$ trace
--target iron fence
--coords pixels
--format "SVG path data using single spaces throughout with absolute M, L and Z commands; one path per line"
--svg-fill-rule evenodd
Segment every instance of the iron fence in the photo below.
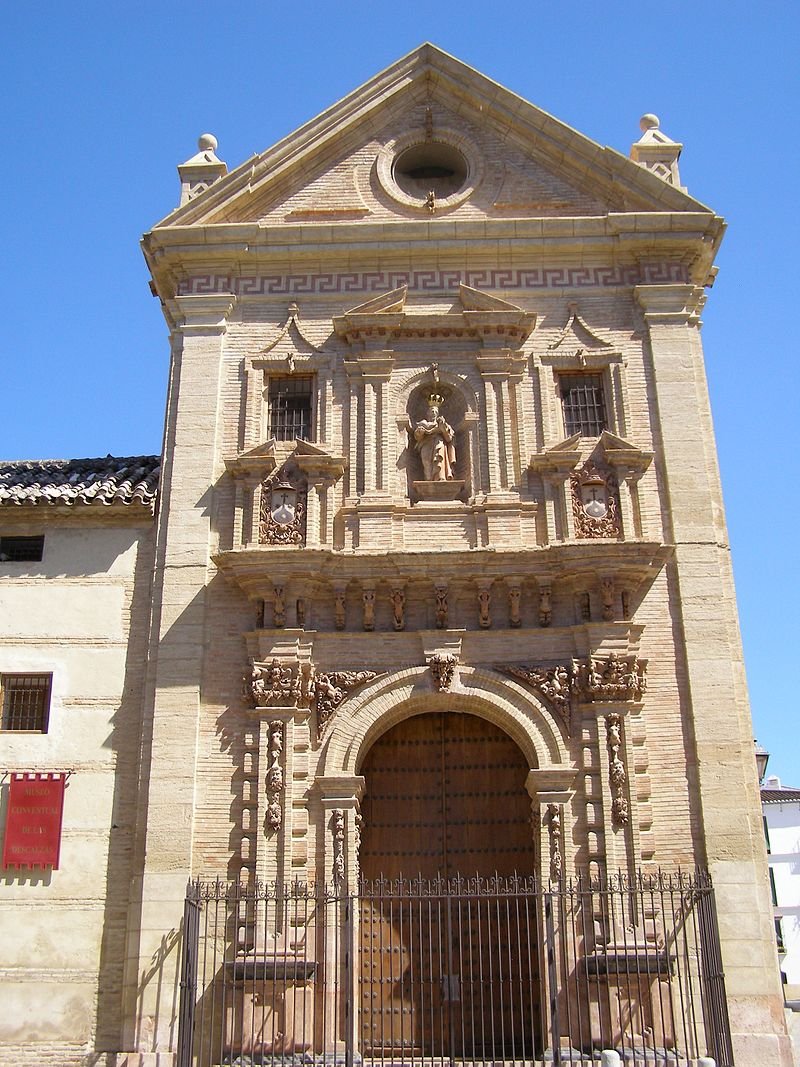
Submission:
M 362 882 L 357 892 L 303 885 L 253 885 L 194 882 L 188 888 L 182 962 L 179 1067 L 300 1063 L 424 1065 L 503 1063 L 597 1065 L 601 1049 L 616 1049 L 626 1063 L 690 1067 L 702 1056 L 712 1056 L 720 1067 L 733 1067 L 732 1053 L 712 887 L 706 874 L 662 873 L 630 878 L 621 875 L 601 882 L 581 877 L 545 885 L 522 877 L 403 879 Z

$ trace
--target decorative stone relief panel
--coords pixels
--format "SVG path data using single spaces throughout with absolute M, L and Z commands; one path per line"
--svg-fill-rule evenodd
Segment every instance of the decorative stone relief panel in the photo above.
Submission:
M 607 744 L 609 752 L 609 777 L 612 799 L 612 823 L 616 826 L 627 826 L 629 819 L 628 801 L 626 795 L 627 774 L 625 766 L 621 757 L 622 743 L 623 716 L 617 714 L 612 714 L 605 717 Z
M 261 509 L 259 529 L 259 543 L 281 545 L 304 544 L 306 537 L 306 506 L 307 490 L 295 479 L 290 479 L 283 470 L 279 478 L 278 471 L 270 475 L 262 482 L 261 495 Z
M 646 663 L 633 656 L 621 657 L 612 652 L 604 659 L 592 657 L 581 663 L 575 665 L 573 684 L 576 695 L 583 701 L 640 701 L 646 689 Z
M 619 538 L 622 533 L 619 508 L 619 490 L 616 476 L 608 467 L 598 461 L 593 461 L 584 466 L 582 470 L 573 473 L 570 478 L 572 497 L 572 509 L 576 538 Z

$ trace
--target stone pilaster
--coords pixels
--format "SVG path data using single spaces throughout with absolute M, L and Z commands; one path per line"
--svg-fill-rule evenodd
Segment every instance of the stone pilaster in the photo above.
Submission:
M 211 515 L 206 503 L 208 488 L 219 476 L 216 448 L 220 398 L 219 376 L 228 321 L 237 300 L 233 295 L 178 296 L 168 306 L 173 328 L 173 351 L 161 491 L 171 504 L 159 512 L 156 574 L 148 665 L 149 680 L 144 733 L 149 742 L 142 763 L 150 769 L 140 807 L 142 821 L 138 829 L 137 847 L 144 859 L 141 884 L 134 888 L 130 917 L 129 956 L 126 962 L 129 995 L 139 1003 L 128 1007 L 123 1047 L 134 1049 L 145 1039 L 149 1049 L 172 1049 L 176 1034 L 178 938 L 165 951 L 164 930 L 180 930 L 187 881 L 195 871 L 193 857 L 198 720 L 204 661 L 203 625 Z M 140 984 L 142 974 L 154 975 L 151 981 Z M 152 961 L 160 961 L 155 973 Z
M 694 752 L 689 774 L 695 779 L 705 854 L 715 884 L 720 924 L 726 932 L 722 947 L 735 1054 L 745 1062 L 783 1062 L 788 1038 L 776 1032 L 775 1019 L 783 1017 L 769 901 L 759 800 L 752 749 L 752 727 L 743 678 L 742 655 L 704 367 L 698 335 L 702 291 L 690 285 L 644 285 L 634 290 L 646 320 L 661 450 L 659 471 L 666 500 L 667 538 L 676 544 L 674 559 L 668 564 L 674 612 L 680 615 L 687 688 L 684 713 L 693 730 Z M 748 816 L 742 818 L 744 797 Z

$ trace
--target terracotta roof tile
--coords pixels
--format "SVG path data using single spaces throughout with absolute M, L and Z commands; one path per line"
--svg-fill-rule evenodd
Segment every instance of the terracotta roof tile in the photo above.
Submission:
M 15 506 L 46 505 L 54 506 L 91 505 L 141 505 L 153 511 L 158 486 L 160 471 L 160 456 L 114 457 L 109 455 L 103 458 L 63 460 L 44 460 L 0 462 L 0 506 Z
M 782 786 L 773 788 L 767 787 L 761 787 L 761 803 L 800 802 L 800 788 Z

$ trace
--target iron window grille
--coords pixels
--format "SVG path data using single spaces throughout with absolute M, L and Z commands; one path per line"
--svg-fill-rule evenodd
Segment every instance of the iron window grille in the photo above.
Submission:
M 0 676 L 0 692 L 2 696 L 2 717 L 0 728 L 4 731 L 18 731 L 46 733 L 48 729 L 52 674 L 7 674 Z
M 34 536 L 6 536 L 0 537 L 0 562 L 37 561 L 41 561 L 43 557 L 44 535 Z
M 608 427 L 602 374 L 567 374 L 558 376 L 562 401 L 566 436 L 579 433 L 583 436 L 594 437 L 598 436 Z
M 278 440 L 310 439 L 312 427 L 312 402 L 313 378 L 309 376 L 293 376 L 285 378 L 270 378 L 268 386 L 269 426 L 270 436 Z

